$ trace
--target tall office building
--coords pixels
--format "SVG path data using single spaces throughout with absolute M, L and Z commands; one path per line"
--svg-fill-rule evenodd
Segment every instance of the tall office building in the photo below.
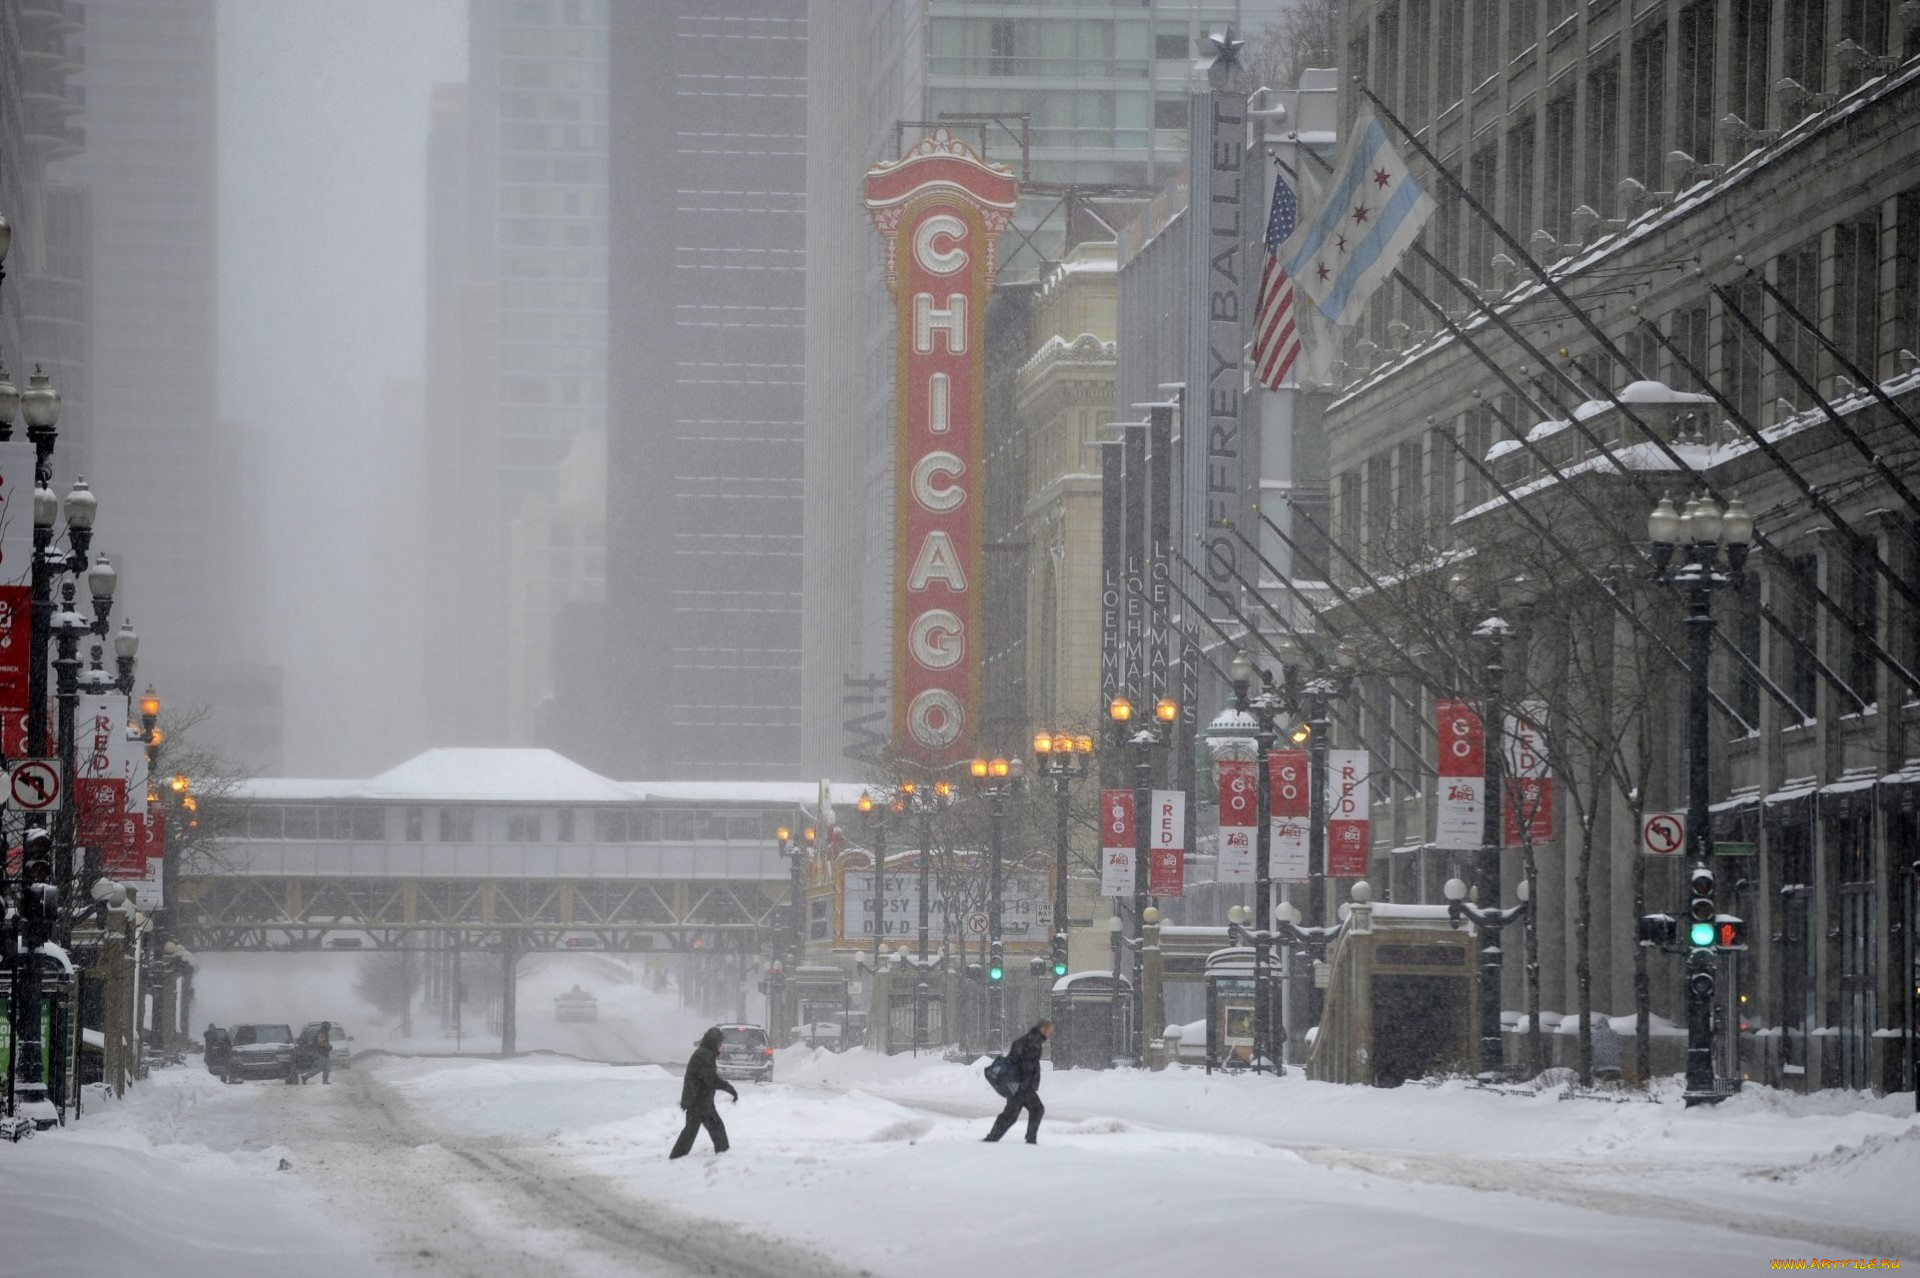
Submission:
M 940 122 L 1023 178 L 1022 206 L 999 246 L 1000 273 L 987 337 L 1004 334 L 1015 352 L 1032 290 L 1070 241 L 1061 197 L 1067 187 L 1089 194 L 1146 191 L 1177 179 L 1186 156 L 1186 115 L 1198 42 L 1214 29 L 1258 27 L 1279 6 L 1252 0 L 1166 0 L 1151 6 L 1076 6 L 1070 15 L 1038 2 L 981 7 L 956 0 L 811 0 L 809 18 L 808 266 L 806 510 L 802 756 L 809 771 L 822 772 L 874 751 L 886 734 L 892 636 L 893 512 L 893 303 L 883 287 L 880 248 L 858 198 L 865 170 Z M 994 434 L 1011 416 L 1012 372 L 989 356 L 988 465 L 996 467 Z M 986 555 L 988 574 L 1018 577 L 1025 547 L 1012 537 Z M 987 660 L 995 661 L 996 619 L 989 617 Z M 1009 647 L 998 654 L 1010 670 L 1025 662 Z
M 618 775 L 784 778 L 799 775 L 803 355 L 808 21 L 805 0 L 653 0 L 616 7 L 611 30 L 612 138 L 608 436 L 608 621 L 618 654 L 580 674 L 612 688 L 617 713 L 581 756 Z
M 607 1 L 603 0 L 473 0 L 469 10 L 469 83 L 435 88 L 428 144 L 429 232 L 425 466 L 430 570 L 423 597 L 432 635 L 444 635 L 447 660 L 430 651 L 426 689 L 429 720 L 438 740 L 463 743 L 546 742 L 555 685 L 548 640 L 511 642 L 505 599 L 551 597 L 547 555 L 513 556 L 510 530 L 528 503 L 549 500 L 573 446 L 605 429 L 607 203 Z M 578 565 L 570 555 L 561 576 L 572 577 Z M 515 580 L 515 564 L 539 580 Z
M 49 175 L 49 165 L 80 152 L 85 134 L 74 119 L 79 87 L 72 83 L 84 59 L 78 8 L 53 0 L 0 0 L 0 210 L 12 227 L 11 249 L 4 263 L 6 282 L 0 289 L 0 364 L 22 390 L 38 365 L 63 394 L 62 456 L 84 459 L 88 414 L 86 358 L 88 200 L 86 192 Z
M 240 629 L 250 611 L 236 595 L 244 546 L 236 513 L 246 433 L 219 420 L 213 403 L 217 374 L 217 53 L 215 0 L 91 0 L 84 8 L 84 65 L 77 75 L 86 150 L 54 167 L 59 182 L 85 190 L 89 211 L 88 410 L 84 432 L 64 433 L 56 467 L 62 484 L 83 471 L 102 502 L 94 549 L 110 557 L 122 573 L 115 614 L 133 621 L 141 636 L 141 672 L 173 706 L 205 706 L 211 711 L 195 735 L 245 767 L 271 769 L 280 755 L 278 669 L 263 659 L 262 639 Z

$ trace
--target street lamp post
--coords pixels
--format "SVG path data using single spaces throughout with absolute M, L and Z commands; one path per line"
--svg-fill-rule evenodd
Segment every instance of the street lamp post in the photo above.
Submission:
M 1493 905 L 1484 907 L 1468 899 L 1468 886 L 1458 877 L 1449 879 L 1443 886 L 1449 917 L 1457 928 L 1464 920 L 1471 920 L 1480 934 L 1483 957 L 1490 947 L 1496 954 L 1491 983 L 1487 979 L 1487 965 L 1482 957 L 1480 1071 L 1482 1078 L 1491 1078 L 1497 1073 L 1501 1060 L 1501 1041 L 1499 1035 L 1499 967 L 1497 957 L 1501 933 L 1505 926 L 1530 915 L 1530 884 L 1523 876 L 1516 886 L 1517 906 L 1500 908 L 1496 896 Z M 1488 999 L 1492 1001 L 1491 1059 L 1489 1055 Z
M 1179 705 L 1171 698 L 1160 698 L 1153 707 L 1154 722 L 1128 732 L 1135 713 L 1131 699 L 1119 695 L 1109 704 L 1108 715 L 1115 732 L 1134 753 L 1134 810 L 1135 844 L 1133 910 L 1135 935 L 1129 942 L 1134 951 L 1132 997 L 1136 1036 L 1139 1040 L 1138 1061 L 1146 1063 L 1146 1034 L 1143 984 L 1145 912 L 1149 901 L 1150 811 L 1152 800 L 1152 750 L 1170 746 L 1173 727 L 1179 716 Z
M 1475 874 L 1484 897 L 1497 905 L 1501 895 L 1502 809 L 1504 778 L 1504 711 L 1501 704 L 1504 678 L 1504 647 L 1512 627 L 1496 614 L 1483 619 L 1471 633 L 1487 643 L 1488 657 L 1483 674 L 1483 764 L 1482 837 Z M 1501 1017 L 1501 987 L 1503 956 L 1498 927 L 1482 927 L 1480 958 L 1480 1076 L 1487 1080 L 1498 1074 L 1504 1063 Z
M 939 779 L 929 788 L 911 781 L 903 782 L 901 788 L 909 812 L 919 818 L 920 847 L 918 863 L 917 956 L 906 956 L 903 947 L 897 947 L 893 956 L 896 964 L 909 963 L 916 969 L 914 1038 L 915 1056 L 928 1046 L 928 973 L 945 962 L 944 952 L 938 956 L 929 956 L 929 909 L 930 873 L 933 844 L 933 817 L 950 803 L 952 792 L 951 782 Z
M 1686 836 L 1687 856 L 1693 861 L 1691 922 L 1706 925 L 1701 935 L 1690 929 L 1686 969 L 1688 1040 L 1685 1101 L 1690 1106 L 1724 1099 L 1717 1086 L 1713 1061 L 1712 1003 L 1714 998 L 1717 908 L 1713 902 L 1713 875 L 1708 868 L 1710 763 L 1708 662 L 1715 621 L 1711 609 L 1712 591 L 1740 582 L 1753 535 L 1754 522 L 1741 499 L 1733 499 L 1724 510 L 1710 496 L 1691 499 L 1682 513 L 1664 495 L 1647 520 L 1657 577 L 1683 590 L 1687 599 L 1688 725 L 1688 810 Z M 1684 552 L 1681 566 L 1670 571 L 1676 547 Z M 1719 568 L 1724 548 L 1726 572 Z
M 1089 771 L 1094 738 L 1087 734 L 1054 733 L 1043 730 L 1035 734 L 1033 742 L 1038 772 L 1053 779 L 1056 803 L 1055 840 L 1054 926 L 1050 952 L 1050 971 L 1056 979 L 1067 975 L 1069 955 L 1069 815 L 1070 782 Z
M 1250 917 L 1264 921 L 1272 915 L 1270 756 L 1276 742 L 1276 718 L 1284 706 L 1273 690 L 1273 679 L 1268 672 L 1258 669 L 1245 652 L 1237 652 L 1229 664 L 1235 708 L 1242 716 L 1250 712 L 1255 720 L 1255 781 L 1256 803 L 1255 854 L 1255 904 Z M 1249 934 L 1254 950 L 1255 1013 L 1254 1036 L 1254 1071 L 1259 1074 L 1268 1060 L 1272 1062 L 1276 1073 L 1284 1073 L 1283 1053 L 1274 1050 L 1269 947 L 1274 935 L 1264 927 Z M 1251 681 L 1256 672 L 1262 677 L 1262 690 L 1257 697 L 1249 695 Z M 1235 921 L 1230 910 L 1230 926 L 1247 921 L 1247 911 L 1236 906 L 1242 916 Z
M 1008 800 L 1019 790 L 1025 769 L 1024 763 L 1017 754 L 1013 757 L 976 758 L 969 763 L 970 774 L 989 801 L 990 832 L 988 910 L 988 942 L 987 999 L 990 1044 L 999 1048 L 1005 1045 L 1003 912 L 1004 828 Z

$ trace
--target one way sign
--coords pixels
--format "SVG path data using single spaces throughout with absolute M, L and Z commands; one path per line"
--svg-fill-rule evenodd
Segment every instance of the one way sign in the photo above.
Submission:
M 27 759 L 14 762 L 9 769 L 9 792 L 11 801 L 16 807 L 25 811 L 42 811 L 55 807 L 60 799 L 62 780 L 58 760 L 38 759 Z

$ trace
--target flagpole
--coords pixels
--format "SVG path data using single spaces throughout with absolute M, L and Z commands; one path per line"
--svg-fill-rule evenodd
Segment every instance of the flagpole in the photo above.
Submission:
M 1392 110 L 1356 76 L 1353 80 L 1356 90 L 1365 97 L 1410 144 L 1468 207 L 1482 219 L 1542 285 L 1576 320 L 1603 349 L 1637 377 L 1641 371 L 1591 318 L 1552 278 L 1530 253 L 1433 154 Z
M 1764 273 L 1745 263 L 1744 255 L 1735 255 L 1734 262 L 1745 267 L 1746 275 L 1752 279 L 1831 354 L 1842 367 L 1887 409 L 1898 417 L 1916 436 L 1920 438 L 1920 423 L 1885 392 L 1876 378 L 1861 368 L 1784 294 L 1766 278 Z
M 1891 470 L 1881 458 L 1842 418 L 1811 381 L 1779 349 L 1766 335 L 1762 327 L 1752 321 L 1719 284 L 1707 279 L 1707 286 L 1722 303 L 1726 310 L 1760 345 L 1795 383 L 1811 397 L 1829 421 L 1861 454 L 1875 472 L 1914 513 L 1920 514 L 1920 500 Z M 1817 329 L 1809 329 L 1830 351 L 1835 349 Z M 1854 375 L 1864 377 L 1855 366 Z

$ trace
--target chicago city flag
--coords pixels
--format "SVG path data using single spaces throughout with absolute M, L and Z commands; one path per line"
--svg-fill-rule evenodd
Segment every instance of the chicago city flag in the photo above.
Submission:
M 1372 112 L 1363 109 L 1350 132 L 1318 213 L 1298 226 L 1278 254 L 1282 268 L 1330 321 L 1341 324 L 1355 323 L 1371 295 L 1391 273 L 1436 205 L 1399 158 Z

